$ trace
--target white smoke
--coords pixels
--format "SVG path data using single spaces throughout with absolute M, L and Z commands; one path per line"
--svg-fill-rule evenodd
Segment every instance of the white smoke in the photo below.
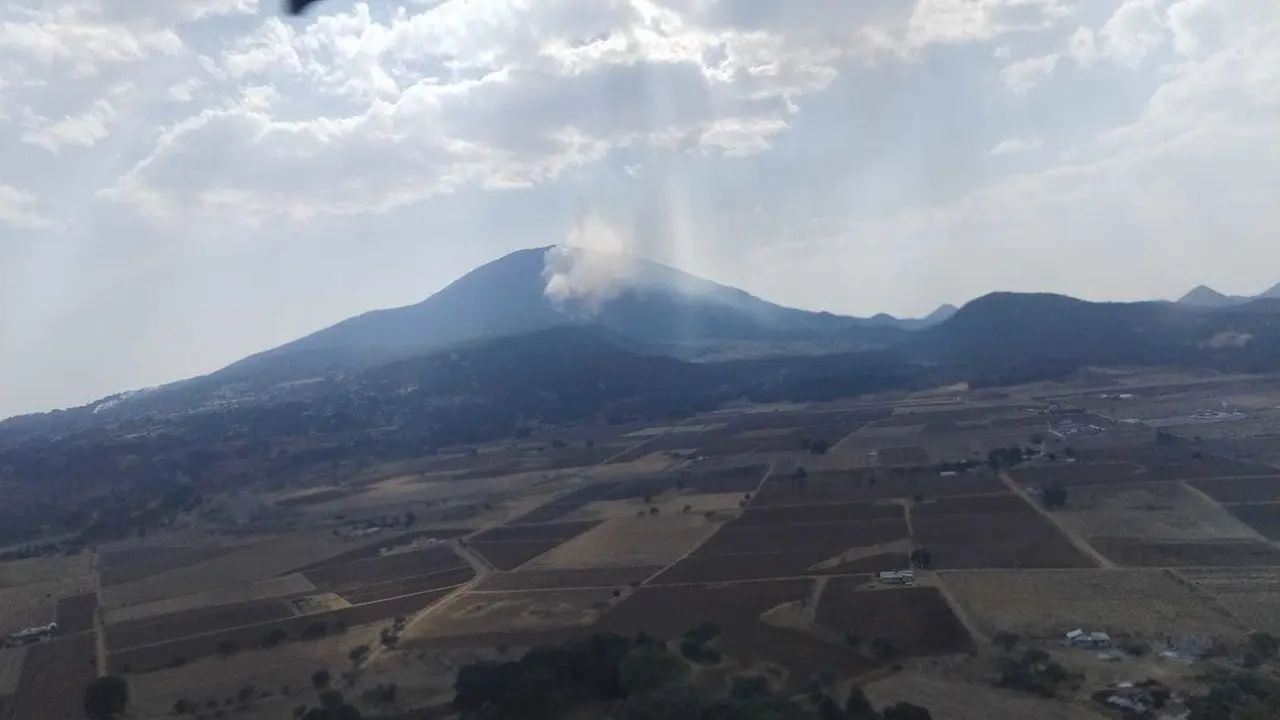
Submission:
M 589 215 L 575 224 L 564 243 L 548 249 L 545 254 L 543 275 L 545 282 L 544 294 L 557 308 L 581 314 L 594 315 L 610 300 L 622 293 L 632 282 L 635 270 L 635 259 L 631 252 L 631 236 L 599 216 Z

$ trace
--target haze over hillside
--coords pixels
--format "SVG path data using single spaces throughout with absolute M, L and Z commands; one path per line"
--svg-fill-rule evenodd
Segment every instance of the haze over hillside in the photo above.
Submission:
M 926 318 L 901 320 L 885 314 L 865 319 L 788 308 L 655 262 L 630 255 L 565 246 L 556 246 L 516 251 L 473 270 L 419 304 L 364 313 L 277 348 L 250 357 L 214 375 L 225 379 L 300 379 L 307 374 L 365 367 L 481 338 L 526 333 L 568 324 L 583 324 L 602 328 L 652 351 L 692 359 L 725 351 L 748 355 L 797 351 L 804 342 L 849 350 L 882 345 L 896 338 L 898 330 L 928 328 L 955 313 L 954 306 L 943 306 Z

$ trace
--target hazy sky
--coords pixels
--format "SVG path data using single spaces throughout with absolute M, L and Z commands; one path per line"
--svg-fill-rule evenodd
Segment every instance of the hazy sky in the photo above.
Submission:
M 308 19 L 287 19 L 276 0 L 5 0 L 0 5 L 0 416 L 78 403 L 113 392 L 203 373 L 364 310 L 419 301 L 464 271 L 512 250 L 590 237 L 599 226 L 637 252 L 785 304 L 856 314 L 920 314 L 997 289 L 1057 291 L 1093 299 L 1173 298 L 1202 281 L 1228 292 L 1257 293 L 1280 278 L 1280 3 L 1275 0 L 381 0 L 325 0 Z

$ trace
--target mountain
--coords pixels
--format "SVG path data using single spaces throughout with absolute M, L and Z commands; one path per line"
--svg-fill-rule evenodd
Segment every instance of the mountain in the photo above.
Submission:
M 1207 308 L 1218 308 L 1242 305 L 1260 299 L 1280 299 L 1280 283 L 1255 296 L 1226 295 L 1204 285 L 1198 286 L 1177 300 L 1177 304 Z
M 520 250 L 475 269 L 418 304 L 364 313 L 279 347 L 247 358 L 213 375 L 218 380 L 272 384 L 330 373 L 344 373 L 482 338 L 525 333 L 566 325 L 588 325 L 603 329 L 638 346 L 677 357 L 698 357 L 710 346 L 751 344 L 775 352 L 789 344 L 826 342 L 841 350 L 880 347 L 897 339 L 899 330 L 936 323 L 946 308 L 925 319 L 904 321 L 888 317 L 867 320 L 783 307 L 734 288 L 721 285 L 645 259 L 557 247 Z

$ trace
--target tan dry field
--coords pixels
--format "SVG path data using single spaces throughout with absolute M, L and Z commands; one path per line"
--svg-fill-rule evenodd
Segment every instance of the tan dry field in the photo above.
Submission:
M 1105 716 L 1094 713 L 1080 706 L 997 690 L 991 686 L 934 677 L 919 671 L 906 671 L 869 684 L 864 688 L 868 696 L 877 707 L 904 701 L 928 708 L 934 720 L 1011 720 L 1015 718 L 1034 718 L 1038 720 L 1102 720 Z
M 1216 606 L 1211 598 L 1157 569 L 1118 569 L 1114 570 L 951 571 L 939 573 L 943 583 L 976 626 L 988 637 L 1005 630 L 1030 637 L 1056 639 L 1071 629 L 1103 630 L 1115 636 L 1130 635 L 1159 638 L 1166 634 L 1196 633 L 1234 639 L 1242 636 L 1242 627 L 1223 609 Z
M 12 647 L 0 648 L 0 696 L 11 695 L 16 691 L 18 683 L 29 646 Z
M 60 598 L 92 592 L 96 586 L 92 573 L 58 579 L 46 580 L 8 588 L 0 589 L 0 634 L 7 634 L 30 626 L 46 624 L 55 620 L 55 605 Z
M 1100 536 L 1139 538 L 1147 540 L 1173 540 L 1188 541 L 1233 539 L 1240 540 L 1258 540 L 1257 533 L 1234 517 L 1224 508 L 1182 484 L 1174 482 L 1130 483 L 1105 486 L 1074 486 L 1069 489 L 1066 507 L 1053 511 L 1053 516 L 1072 531 L 1087 538 Z
M 688 512 L 703 515 L 707 512 L 722 513 L 736 513 L 742 509 L 743 493 L 680 493 L 673 490 L 651 498 L 651 503 L 645 503 L 642 498 L 634 499 L 591 502 L 560 519 L 565 521 L 600 520 L 619 518 L 635 518 L 639 512 L 648 513 L 651 508 L 658 508 L 660 516 L 682 514 L 688 506 Z M 728 519 L 730 515 L 721 515 L 721 519 Z
M 70 556 L 47 556 L 0 563 L 0 589 L 35 583 L 62 580 L 66 578 L 84 576 L 92 572 L 93 554 L 88 552 L 83 552 Z
M 529 569 L 579 569 L 617 567 L 634 567 L 667 565 L 675 562 L 697 547 L 719 529 L 720 523 L 693 513 L 611 519 L 530 561 L 525 567 Z
M 119 607 L 151 602 L 171 597 L 207 592 L 275 577 L 294 569 L 358 547 L 363 541 L 333 537 L 325 532 L 301 533 L 268 539 L 219 557 L 131 582 L 102 588 L 102 598 L 104 606 Z
M 1216 568 L 1212 569 L 1184 569 L 1175 572 L 1197 587 L 1214 596 L 1219 604 L 1232 613 L 1246 630 L 1280 633 L 1280 568 Z
M 473 593 L 464 595 L 440 608 L 412 628 L 406 636 L 406 640 L 470 635 L 533 631 L 590 625 L 627 594 L 615 597 L 611 588 L 584 590 L 526 591 Z
M 172 707 L 179 698 L 199 702 L 202 708 L 209 698 L 217 698 L 220 706 L 233 717 L 276 720 L 287 716 L 297 704 L 316 705 L 316 695 L 309 676 L 320 668 L 330 669 L 336 685 L 340 672 L 350 667 L 348 654 L 353 648 L 363 645 L 376 648 L 382 625 L 349 629 L 346 633 L 315 641 L 288 642 L 269 650 L 258 649 L 242 651 L 229 658 L 211 657 L 189 663 L 181 667 L 129 676 L 131 720 L 173 718 Z M 247 710 L 233 713 L 224 703 L 227 698 L 235 698 L 238 691 L 248 685 L 255 686 L 256 693 L 271 692 L 271 697 L 255 700 Z M 285 685 L 291 690 L 288 697 L 280 694 Z
M 315 591 L 315 586 L 300 573 L 293 573 L 288 575 L 218 588 L 204 592 L 171 597 L 134 605 L 110 608 L 105 611 L 106 623 L 116 623 L 211 606 L 311 592 Z

